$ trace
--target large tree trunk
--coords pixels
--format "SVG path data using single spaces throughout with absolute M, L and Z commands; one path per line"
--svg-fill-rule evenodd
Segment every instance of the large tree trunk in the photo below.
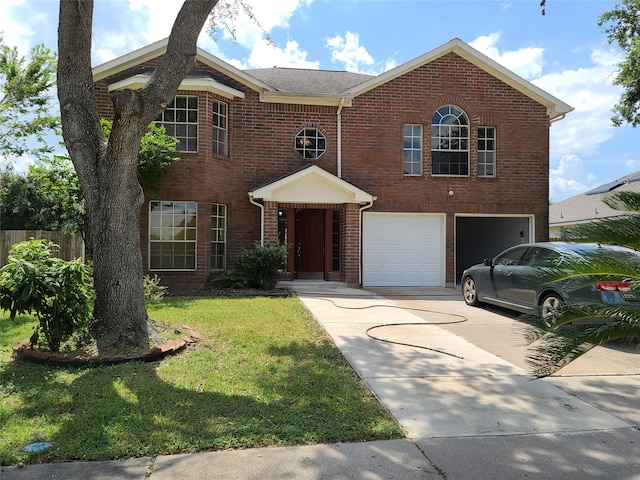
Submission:
M 148 125 L 174 97 L 180 83 L 194 64 L 197 37 L 217 0 L 185 0 L 172 29 L 165 57 L 146 86 L 142 90 L 117 92 L 113 96 L 115 116 L 108 144 L 104 140 L 97 112 L 91 68 L 91 40 L 93 0 L 60 0 L 58 40 L 58 93 L 61 109 L 63 137 L 82 185 L 89 214 L 93 247 L 94 279 L 97 296 L 90 330 L 97 340 L 99 348 L 123 347 L 148 348 L 147 314 L 144 301 L 142 260 L 140 248 L 139 217 L 144 196 L 137 180 L 137 166 L 140 141 Z

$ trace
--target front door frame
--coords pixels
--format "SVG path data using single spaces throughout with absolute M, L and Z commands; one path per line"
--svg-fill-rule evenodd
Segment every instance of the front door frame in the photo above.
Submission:
M 286 270 L 293 273 L 293 278 L 299 278 L 297 269 L 298 265 L 298 243 L 299 239 L 298 224 L 298 212 L 305 210 L 322 210 L 324 214 L 323 266 L 322 271 L 322 280 L 329 280 L 329 273 L 333 271 L 332 258 L 332 232 L 333 212 L 336 208 L 286 208 L 287 228 L 288 250 Z

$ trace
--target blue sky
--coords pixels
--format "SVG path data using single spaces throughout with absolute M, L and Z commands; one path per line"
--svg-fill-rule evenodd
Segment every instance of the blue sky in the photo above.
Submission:
M 459 38 L 521 76 L 571 105 L 575 110 L 551 127 L 550 174 L 551 201 L 557 202 L 640 169 L 640 130 L 629 127 L 613 127 L 610 120 L 612 108 L 622 91 L 611 83 L 622 54 L 608 42 L 597 22 L 598 16 L 614 7 L 615 1 L 587 0 L 547 0 L 546 15 L 541 15 L 538 0 L 491 1 L 487 0 L 280 0 L 276 1 L 248 0 L 258 20 L 275 41 L 277 46 L 270 46 L 254 23 L 245 18 L 238 19 L 236 41 L 221 33 L 216 44 L 202 31 L 199 46 L 241 68 L 292 66 L 305 68 L 346 70 L 372 74 L 377 74 L 408 61 L 454 38 Z M 181 2 L 177 0 L 95 0 L 93 59 L 96 65 L 167 36 Z M 25 54 L 32 45 L 42 43 L 55 50 L 57 42 L 58 1 L 52 0 L 2 0 L 0 7 L 1 29 L 7 44 L 17 46 Z M 18 168 L 24 168 L 29 159 L 19 159 Z

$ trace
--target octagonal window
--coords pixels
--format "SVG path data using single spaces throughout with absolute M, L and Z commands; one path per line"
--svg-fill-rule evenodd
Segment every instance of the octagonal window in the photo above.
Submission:
M 317 159 L 326 151 L 326 140 L 323 134 L 317 128 L 306 128 L 298 133 L 295 138 L 295 147 L 302 157 L 306 159 Z

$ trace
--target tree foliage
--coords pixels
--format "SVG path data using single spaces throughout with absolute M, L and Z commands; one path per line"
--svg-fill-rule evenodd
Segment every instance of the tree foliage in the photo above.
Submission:
M 59 118 L 49 113 L 53 110 L 53 86 L 55 85 L 56 57 L 54 53 L 43 45 L 36 45 L 31 50 L 29 59 L 20 55 L 17 48 L 7 46 L 0 33 L 0 156 L 7 158 L 28 154 L 38 156 L 53 151 L 44 138 L 47 134 L 60 128 Z
M 54 251 L 58 246 L 46 240 L 32 240 L 15 244 L 10 253 L 8 263 L 0 271 L 0 308 L 9 311 L 12 321 L 17 314 L 33 314 L 39 319 L 39 324 L 31 338 L 32 345 L 38 343 L 41 334 L 47 348 L 55 352 L 59 351 L 62 342 L 66 341 L 72 334 L 83 328 L 90 317 L 94 294 L 91 282 L 91 268 L 80 260 L 68 261 L 53 256 Z
M 640 308 L 627 305 L 565 304 L 554 314 L 525 329 L 525 337 L 529 344 L 537 343 L 526 358 L 535 377 L 546 377 L 556 372 L 596 346 L 613 341 L 619 341 L 640 349 Z M 640 192 L 618 192 L 606 196 L 603 200 L 606 204 L 618 210 L 632 212 L 624 215 L 565 229 L 562 234 L 563 240 L 615 244 L 637 249 L 640 244 Z M 634 292 L 640 295 L 640 264 L 631 264 L 627 261 L 614 258 L 587 257 L 569 262 L 547 271 L 545 281 L 550 283 L 564 279 L 573 279 L 576 289 L 593 282 L 593 278 L 607 275 L 626 278 Z
M 146 132 L 142 138 L 138 158 L 137 178 L 148 196 L 153 195 L 160 184 L 168 168 L 174 163 L 179 161 L 180 157 L 175 147 L 178 142 L 177 139 L 166 134 L 166 129 L 162 126 L 158 126 L 153 122 L 148 125 Z M 108 139 L 112 128 L 112 122 L 106 119 L 101 119 L 102 128 L 106 139 Z
M 604 27 L 609 43 L 616 43 L 623 52 L 625 56 L 624 60 L 618 65 L 619 69 L 614 80 L 614 84 L 622 86 L 624 90 L 613 111 L 614 115 L 612 119 L 614 125 L 619 126 L 626 122 L 634 126 L 640 125 L 640 0 L 620 0 L 613 9 L 602 14 L 598 21 L 599 26 Z
M 11 172 L 0 173 L 0 230 L 43 230 L 62 231 L 68 234 L 83 233 L 85 229 L 85 221 L 82 191 L 71 162 L 66 157 L 56 156 L 51 159 L 43 158 L 37 159 L 35 165 L 31 166 L 26 174 L 19 174 Z

